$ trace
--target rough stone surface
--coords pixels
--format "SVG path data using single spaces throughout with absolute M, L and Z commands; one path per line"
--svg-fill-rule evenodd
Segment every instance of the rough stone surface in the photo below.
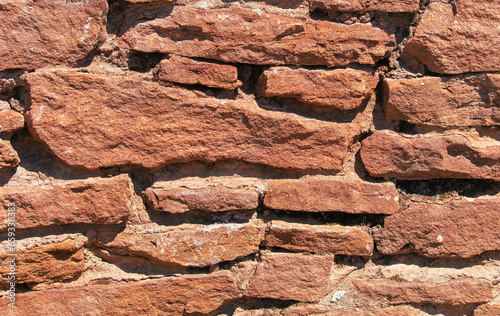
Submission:
M 362 141 L 361 158 L 366 169 L 371 176 L 376 177 L 411 179 L 456 178 L 483 179 L 500 180 L 500 143 L 493 141 L 480 142 L 476 140 L 472 140 L 464 135 L 454 134 L 442 135 L 430 134 L 419 137 L 406 136 L 386 131 L 378 131 Z
M 361 70 L 347 69 L 323 70 L 309 70 L 301 68 L 296 69 L 285 67 L 273 67 L 263 72 L 259 79 L 258 88 L 260 95 L 267 97 L 291 97 L 305 103 L 321 106 L 326 106 L 342 110 L 350 110 L 360 107 L 366 98 L 372 95 L 378 83 L 378 74 L 371 72 Z
M 115 236 L 110 237 L 105 235 L 99 238 L 99 245 L 114 252 L 125 254 L 137 255 L 152 259 L 167 265 L 177 265 L 191 267 L 204 267 L 214 265 L 221 262 L 233 260 L 259 251 L 259 246 L 264 238 L 265 228 L 250 223 L 243 224 L 186 225 L 182 227 L 174 227 L 165 232 L 145 234 L 123 232 Z
M 250 297 L 271 298 L 285 300 L 292 300 L 310 302 L 318 301 L 322 297 L 328 293 L 331 270 L 334 262 L 334 255 L 328 255 L 325 256 L 317 255 L 289 254 L 281 253 L 266 253 L 261 255 L 261 261 L 258 266 L 254 277 L 250 283 L 244 295 Z
M 289 223 L 282 221 L 272 221 L 267 233 L 265 241 L 265 245 L 269 247 L 278 247 L 293 251 L 320 253 L 327 253 L 354 256 L 370 256 L 373 252 L 373 240 L 367 232 L 355 227 L 312 225 Z
M 20 162 L 17 152 L 15 151 L 9 141 L 0 140 L 0 172 L 4 172 L 9 171 L 18 166 Z
M 15 283 L 47 283 L 58 282 L 72 279 L 79 276 L 84 271 L 84 259 L 83 248 L 74 240 L 69 239 L 63 242 L 45 245 L 26 250 L 19 250 L 14 253 L 8 253 L 0 254 L 0 274 L 2 277 L 0 284 L 6 284 L 13 280 L 8 278 L 10 271 L 10 264 L 15 257 Z
M 426 316 L 430 315 L 416 308 L 407 305 L 393 306 L 377 310 L 376 309 L 362 308 L 336 309 L 323 305 L 317 304 L 311 304 L 307 305 L 300 305 L 294 306 L 284 309 L 280 315 L 287 316 L 360 316 Z M 259 314 L 254 315 L 258 316 Z M 248 315 L 240 315 L 244 316 Z
M 157 188 L 149 188 L 144 192 L 148 203 L 150 207 L 158 211 L 173 213 L 183 213 L 192 210 L 198 210 L 208 212 L 218 212 L 236 210 L 249 210 L 258 208 L 259 196 L 256 190 L 248 189 L 237 189 L 220 186 L 215 186 L 196 189 L 181 188 L 168 190 Z
M 439 126 L 494 126 L 500 124 L 500 74 L 484 74 L 482 75 L 460 76 L 448 78 L 430 77 L 398 80 L 388 79 L 384 80 L 384 105 L 387 120 L 402 120 L 410 123 Z
M 474 316 L 495 316 L 500 315 L 500 305 L 482 305 L 474 310 Z
M 201 10 L 190 8 L 175 10 L 169 16 L 138 24 L 124 32 L 118 43 L 133 50 L 145 52 L 157 52 L 214 59 L 227 62 L 268 65 L 273 64 L 324 65 L 332 67 L 356 63 L 365 64 L 372 64 L 385 57 L 395 48 L 394 36 L 372 26 L 360 24 L 350 26 L 323 21 L 310 20 L 304 21 L 263 13 L 257 10 L 235 7 L 224 9 Z
M 500 71 L 500 31 L 497 26 L 500 13 L 500 2 L 493 0 L 457 0 L 455 4 L 431 3 L 421 21 L 418 25 L 413 36 L 408 42 L 404 50 L 405 54 L 418 58 L 430 71 L 447 74 L 454 74 L 471 72 L 494 71 Z
M 454 280 L 442 283 L 420 282 L 400 282 L 389 280 L 380 279 L 374 280 L 363 280 L 352 280 L 358 291 L 357 295 L 364 296 L 379 300 L 386 300 L 392 304 L 404 304 L 408 303 L 423 304 L 439 304 L 456 305 L 475 304 L 487 302 L 492 299 L 492 286 L 491 282 L 483 280 L 474 280 L 470 279 Z
M 69 165 L 91 169 L 123 165 L 137 165 L 148 168 L 159 167 L 166 164 L 198 160 L 209 162 L 232 159 L 264 164 L 282 168 L 340 170 L 348 149 L 361 128 L 355 123 L 333 123 L 304 118 L 293 114 L 264 110 L 254 103 L 198 97 L 190 91 L 162 86 L 156 83 L 119 76 L 108 76 L 80 74 L 69 71 L 31 73 L 27 76 L 31 95 L 31 109 L 26 115 L 29 129 L 41 141 L 47 144 L 55 154 Z
M 0 133 L 7 133 L 15 131 L 20 129 L 24 127 L 24 116 L 16 111 L 13 111 L 9 110 L 11 111 L 1 111 L 0 114 Z
M 38 315 L 45 316 L 57 314 L 66 315 L 81 315 L 83 310 L 87 315 L 128 315 L 132 313 L 136 315 L 180 315 L 192 313 L 200 313 L 207 314 L 212 312 L 228 301 L 239 298 L 241 295 L 231 275 L 225 271 L 209 274 L 172 277 L 120 284 L 97 285 L 65 289 L 57 289 L 16 294 L 16 309 L 8 306 L 9 298 L 0 298 L 0 314 L 5 315 Z
M 44 0 L 40 1 L 22 0 L 4 0 L 0 7 L 0 22 L 3 26 L 0 31 L 0 70 L 13 69 L 34 69 L 45 66 L 62 64 L 74 66 L 92 51 L 102 39 L 107 15 L 107 2 L 103 0 L 77 1 L 57 0 Z
M 369 11 L 398 12 L 417 12 L 419 9 L 419 0 L 380 0 L 376 1 L 364 0 L 353 0 L 349 1 L 341 0 L 313 0 L 312 2 L 313 6 L 320 8 L 334 11 L 349 12 L 356 11 L 360 12 Z
M 1 203 L 0 208 L 0 231 L 6 231 L 8 220 L 8 203 L 15 203 L 15 218 L 18 229 L 25 229 L 72 224 L 117 224 L 123 222 L 130 214 L 132 192 L 130 179 L 126 174 L 110 178 L 97 178 L 71 182 L 65 185 L 55 186 L 48 185 L 38 186 L 24 186 L 4 187 L 0 188 Z
M 234 89 L 243 84 L 238 79 L 237 68 L 233 66 L 214 63 L 196 61 L 191 59 L 173 55 L 168 59 L 163 60 L 159 65 L 158 79 L 171 82 L 191 85 L 198 84 L 214 88 L 229 89 Z
M 470 200 L 464 199 L 452 200 L 445 204 L 432 204 L 428 202 L 410 202 L 407 209 L 386 218 L 383 230 L 376 234 L 377 248 L 382 254 L 392 254 L 413 251 L 431 257 L 469 257 L 480 254 L 486 251 L 493 251 L 500 250 L 500 197 L 486 197 Z
M 273 209 L 297 211 L 318 212 L 333 211 L 357 214 L 392 214 L 399 210 L 398 197 L 398 193 L 393 183 L 371 183 L 360 180 L 353 180 L 338 178 L 327 178 L 325 179 L 303 180 L 273 180 L 269 181 L 269 187 L 264 200 L 264 205 L 269 208 Z

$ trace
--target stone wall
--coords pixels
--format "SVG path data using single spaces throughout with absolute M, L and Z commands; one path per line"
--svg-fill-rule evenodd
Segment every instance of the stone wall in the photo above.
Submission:
M 0 2 L 0 235 L 0 315 L 421 315 L 500 315 L 500 6 L 499 0 L 205 0 L 4 0 Z

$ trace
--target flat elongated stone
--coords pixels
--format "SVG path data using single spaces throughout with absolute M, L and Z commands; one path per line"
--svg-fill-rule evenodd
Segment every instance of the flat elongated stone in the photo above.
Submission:
M 483 305 L 479 307 L 474 310 L 474 316 L 495 316 L 500 315 L 500 304 L 496 304 L 498 305 Z
M 456 0 L 455 7 L 451 4 L 437 3 L 431 3 L 405 48 L 404 53 L 415 57 L 425 64 L 430 71 L 447 74 L 454 74 L 471 72 L 494 71 L 500 71 L 500 30 L 498 26 L 498 17 L 500 13 L 500 2 L 493 0 Z
M 265 97 L 291 97 L 305 103 L 321 106 L 326 106 L 343 110 L 350 110 L 361 106 L 364 100 L 373 93 L 378 83 L 378 75 L 372 72 L 350 69 L 320 70 L 294 69 L 286 67 L 273 67 L 263 72 L 259 79 L 258 86 L 261 95 Z
M 258 266 L 255 275 L 251 281 L 244 295 L 250 297 L 271 298 L 285 300 L 293 300 L 307 302 L 312 302 L 317 301 L 328 293 L 330 275 L 334 259 L 333 255 L 322 256 L 318 255 L 289 254 L 281 253 L 264 253 L 261 257 L 261 261 Z
M 258 208 L 259 196 L 256 190 L 248 189 L 235 189 L 222 186 L 215 186 L 213 187 L 207 187 L 199 189 L 192 189 L 182 188 L 167 190 L 159 188 L 149 188 L 144 192 L 148 203 L 155 210 L 172 213 L 183 213 L 192 210 L 198 210 L 208 212 L 218 212 L 236 210 L 249 210 Z
M 269 181 L 269 187 L 264 200 L 264 205 L 269 208 L 273 209 L 297 211 L 318 212 L 333 211 L 358 214 L 392 214 L 399 210 L 398 197 L 398 193 L 393 183 L 371 183 L 359 180 L 337 179 L 327 179 L 301 180 L 275 180 Z
M 409 179 L 459 178 L 500 180 L 500 143 L 493 141 L 488 141 L 477 143 L 462 135 L 455 134 L 449 135 L 438 135 L 432 134 L 421 137 L 412 137 L 384 131 L 379 131 L 362 141 L 361 156 L 364 166 L 371 176 L 377 177 Z
M 366 280 L 353 280 L 353 284 L 355 285 L 360 296 L 366 296 L 378 300 L 386 300 L 393 304 L 403 304 L 407 303 L 424 304 L 445 304 L 458 305 L 475 304 L 487 302 L 493 298 L 491 281 L 470 279 L 454 280 L 442 283 L 420 282 L 400 282 L 382 279 L 372 280 L 364 279 Z
M 106 237 L 99 238 L 99 243 L 102 247 L 121 254 L 128 254 L 137 255 L 156 260 L 167 265 L 178 265 L 192 267 L 204 267 L 214 265 L 221 262 L 234 260 L 259 251 L 259 246 L 264 238 L 265 228 L 251 224 L 224 224 L 202 225 L 187 225 L 183 227 L 175 227 L 165 232 L 148 234 L 120 233 L 109 242 Z
M 26 116 L 30 131 L 41 141 L 48 145 L 55 154 L 69 165 L 92 169 L 103 167 L 126 165 L 137 165 L 149 168 L 159 167 L 169 163 L 177 163 L 198 160 L 211 162 L 233 159 L 285 168 L 340 170 L 348 149 L 361 127 L 356 123 L 334 123 L 305 118 L 292 114 L 264 110 L 253 103 L 200 97 L 187 90 L 164 87 L 156 83 L 119 76 L 108 76 L 81 74 L 70 71 L 34 72 L 27 76 L 31 95 L 31 107 Z
M 66 185 L 58 186 L 26 186 L 4 187 L 0 188 L 0 231 L 6 231 L 8 226 L 8 211 L 9 203 L 15 203 L 15 213 L 16 229 L 26 229 L 58 225 L 75 224 L 119 224 L 130 215 L 132 194 L 130 178 L 126 175 L 122 175 L 111 178 L 97 178 L 71 182 Z
M 196 84 L 204 85 L 209 87 L 225 89 L 234 89 L 243 84 L 238 79 L 237 67 L 213 63 L 196 61 L 191 59 L 173 55 L 168 59 L 162 60 L 159 66 L 158 79 L 178 83 L 191 85 Z
M 375 1 L 369 0 L 351 0 L 347 1 L 343 0 L 313 0 L 312 3 L 314 7 L 335 11 L 345 11 L 349 12 L 356 11 L 362 12 L 367 11 L 400 12 L 417 12 L 419 9 L 419 0 L 379 0 Z
M 81 315 L 83 311 L 89 315 L 127 315 L 131 314 L 140 315 L 180 315 L 194 313 L 209 314 L 225 303 L 242 296 L 241 295 L 230 273 L 226 271 L 219 271 L 211 274 L 191 275 L 163 278 L 123 284 L 93 285 L 82 287 L 36 291 L 16 294 L 15 308 L 7 306 L 10 302 L 7 297 L 0 298 L 0 315 L 36 315 L 45 316 L 57 314 L 64 315 Z
M 7 133 L 15 131 L 20 129 L 24 127 L 24 119 L 23 115 L 15 111 L 14 111 L 8 110 L 10 111 L 1 111 L 0 114 L 0 133 Z
M 334 308 L 330 308 L 324 305 L 318 304 L 317 305 L 310 304 L 301 306 L 300 305 L 292 306 L 283 310 L 283 313 L 278 315 L 289 316 L 428 316 L 430 315 L 418 309 L 408 305 L 393 306 L 381 309 L 359 308 L 338 309 Z M 253 315 L 240 315 L 243 316 L 255 316 Z M 257 316 L 260 314 L 254 314 Z
M 9 141 L 6 141 L 0 140 L 0 172 L 5 172 L 10 170 L 18 166 L 20 162 L 19 158 L 17 154 L 17 153 L 12 146 Z
M 384 254 L 393 254 L 414 251 L 429 257 L 469 257 L 481 254 L 486 251 L 493 251 L 500 250 L 500 197 L 487 197 L 470 200 L 464 199 L 452 200 L 445 204 L 432 204 L 424 202 L 410 202 L 408 208 L 385 219 L 384 229 L 378 232 L 375 236 L 377 243 L 377 249 Z
M 20 250 L 14 253 L 8 253 L 0 254 L 0 262 L 2 263 L 0 267 L 1 284 L 6 284 L 12 281 L 19 283 L 49 283 L 70 280 L 80 275 L 84 269 L 84 257 L 83 248 L 77 244 L 76 240 L 68 240 L 58 243 L 44 245 L 27 250 Z M 15 273 L 9 276 L 12 261 L 15 269 Z
M 76 1 L 58 0 L 43 0 L 39 1 L 21 0 L 4 0 L 0 7 L 0 24 L 4 27 L 0 28 L 0 70 L 13 69 L 34 69 L 45 66 L 61 64 L 75 66 L 79 60 L 84 59 L 97 45 L 102 38 L 106 21 L 108 6 L 105 0 Z
M 119 39 L 119 44 L 136 51 L 169 53 L 190 57 L 201 57 L 236 63 L 243 63 L 267 65 L 274 64 L 292 64 L 338 66 L 356 63 L 365 64 L 373 64 L 380 59 L 386 57 L 395 47 L 394 37 L 379 29 L 368 25 L 356 24 L 351 26 L 322 21 L 308 20 L 304 21 L 263 13 L 259 11 L 237 7 L 224 9 L 201 10 L 190 8 L 174 10 L 169 16 L 138 24 L 127 30 Z
M 500 75 L 496 74 L 481 75 L 461 76 L 448 78 L 428 77 L 413 79 L 405 79 L 401 80 L 385 79 L 384 84 L 384 93 L 385 97 L 384 104 L 387 120 L 401 120 L 416 124 L 440 126 L 492 126 L 500 124 Z
M 369 234 L 356 227 L 313 225 L 290 223 L 279 221 L 272 221 L 267 233 L 265 240 L 265 245 L 271 247 L 278 247 L 293 251 L 320 253 L 326 253 L 355 256 L 370 256 L 373 252 L 373 241 Z

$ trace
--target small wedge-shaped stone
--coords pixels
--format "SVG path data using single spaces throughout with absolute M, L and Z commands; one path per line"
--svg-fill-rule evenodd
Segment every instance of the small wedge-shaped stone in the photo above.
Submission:
M 1 111 L 0 114 L 0 133 L 7 133 L 15 131 L 20 129 L 24 127 L 24 119 L 23 115 L 15 111 L 9 110 L 7 111 Z
M 489 126 L 500 125 L 500 74 L 483 74 L 481 75 L 459 76 L 450 78 L 428 77 L 413 79 L 404 79 L 400 80 L 388 79 L 384 80 L 384 93 L 385 97 L 384 104 L 387 120 L 401 120 L 416 124 L 440 126 Z
M 65 0 L 3 0 L 0 7 L 0 61 L 0 70 L 13 69 L 36 69 L 44 66 L 61 64 L 75 66 L 79 60 L 84 59 L 98 44 L 103 38 L 106 22 L 108 7 L 106 0 L 71 1 Z
M 169 16 L 137 24 L 126 31 L 120 38 L 118 43 L 136 51 L 169 53 L 190 57 L 200 57 L 235 63 L 243 63 L 267 65 L 276 64 L 292 64 L 338 66 L 356 63 L 365 64 L 372 64 L 388 55 L 395 47 L 394 36 L 380 29 L 365 24 L 345 25 L 324 21 L 309 20 L 305 21 L 292 19 L 255 10 L 237 7 L 224 9 L 203 10 L 188 8 L 174 10 Z
M 398 197 L 398 193 L 393 183 L 372 183 L 356 179 L 330 178 L 316 178 L 318 179 L 298 180 L 271 180 L 264 201 L 265 206 L 272 209 L 296 211 L 317 212 L 329 212 L 333 211 L 357 214 L 392 214 L 399 210 Z
M 222 305 L 241 296 L 240 292 L 231 274 L 225 270 L 211 274 L 187 275 L 120 284 L 114 283 L 106 285 L 91 285 L 83 287 L 37 291 L 32 291 L 25 293 L 16 293 L 15 308 L 9 307 L 10 299 L 6 297 L 0 299 L 0 315 L 14 315 L 13 310 L 19 315 L 38 315 L 42 316 L 57 315 L 159 315 L 210 314 Z
M 149 168 L 158 167 L 171 163 L 187 162 L 197 160 L 212 162 L 231 159 L 263 164 L 284 168 L 340 170 L 348 149 L 361 129 L 357 123 L 334 123 L 304 118 L 293 114 L 264 110 L 255 103 L 199 97 L 192 92 L 184 89 L 164 87 L 156 83 L 122 76 L 108 76 L 83 74 L 62 70 L 52 72 L 37 72 L 28 74 L 27 79 L 30 87 L 31 107 L 26 116 L 29 128 L 33 135 L 49 146 L 52 151 L 67 164 L 89 169 L 125 165 L 137 165 Z
M 454 280 L 442 283 L 420 282 L 400 282 L 382 279 L 361 279 L 352 281 L 357 289 L 357 295 L 364 296 L 377 300 L 386 300 L 391 304 L 404 304 L 408 303 L 421 304 L 445 304 L 460 305 L 484 303 L 490 301 L 493 297 L 492 291 L 493 287 L 491 282 L 484 280 L 466 279 Z
M 333 11 L 350 12 L 378 11 L 387 12 L 417 12 L 419 9 L 419 0 L 375 0 L 377 1 L 367 0 L 312 0 L 312 6 Z
M 183 213 L 192 210 L 198 210 L 206 212 L 217 212 L 237 210 L 249 210 L 258 208 L 259 195 L 255 189 L 243 189 L 230 188 L 221 185 L 217 186 L 213 186 L 196 189 L 181 188 L 173 189 L 149 188 L 144 192 L 148 204 L 155 210 L 170 213 Z
M 404 53 L 418 58 L 430 71 L 447 74 L 453 74 L 488 71 L 500 71 L 500 30 L 498 26 L 498 18 L 500 14 L 500 2 L 496 0 L 458 0 L 453 4 L 437 3 L 431 3 L 405 48 Z
M 159 65 L 158 79 L 171 82 L 191 85 L 196 84 L 204 85 L 209 87 L 233 90 L 242 84 L 238 79 L 237 69 L 235 66 L 213 63 L 196 61 L 191 59 L 173 55 L 168 59 L 162 60 Z
M 302 102 L 314 105 L 331 107 L 336 109 L 345 110 L 350 110 L 361 106 L 364 100 L 373 93 L 379 81 L 377 73 L 360 70 L 348 69 L 320 70 L 294 69 L 286 67 L 274 67 L 265 71 L 259 79 L 258 86 L 259 93 L 265 97 L 287 97 L 294 98 Z
M 465 135 L 455 134 L 448 135 L 438 134 L 430 134 L 420 137 L 406 136 L 386 131 L 379 131 L 362 141 L 361 156 L 364 166 L 371 176 L 376 177 L 410 179 L 457 178 L 500 180 L 500 143 L 495 141 L 480 141 L 470 140 Z
M 265 245 L 269 247 L 278 247 L 293 251 L 303 252 L 326 253 L 354 256 L 369 256 L 373 254 L 373 241 L 368 233 L 356 227 L 346 227 L 338 225 L 334 226 L 316 225 L 289 223 L 282 221 L 272 221 L 265 238 Z
M 328 293 L 332 266 L 334 263 L 334 255 L 312 255 L 281 253 L 264 253 L 261 257 L 261 261 L 257 267 L 255 274 L 248 287 L 244 295 L 249 297 L 270 298 L 285 300 L 292 300 L 306 302 L 313 302 L 317 301 Z
M 18 166 L 20 162 L 20 160 L 16 152 L 9 141 L 0 140 L 0 172 L 4 172 L 9 171 Z
M 5 284 L 14 281 L 17 283 L 49 283 L 58 282 L 71 279 L 80 275 L 84 269 L 84 257 L 83 248 L 74 240 L 69 239 L 62 242 L 39 246 L 28 250 L 20 250 L 13 253 L 8 253 L 0 254 L 0 274 L 2 277 L 0 283 Z M 11 275 L 11 266 L 15 269 Z
M 251 223 L 243 224 L 185 225 L 178 227 L 174 227 L 164 232 L 147 234 L 121 233 L 108 242 L 108 236 L 99 237 L 99 245 L 116 253 L 137 255 L 156 260 L 164 264 L 173 266 L 202 267 L 214 265 L 221 262 L 234 260 L 259 251 L 259 246 L 264 238 L 265 228 Z
M 385 219 L 384 229 L 374 235 L 377 242 L 377 249 L 384 254 L 393 254 L 414 251 L 427 257 L 471 257 L 487 251 L 500 251 L 500 196 L 495 197 L 484 197 L 471 200 L 463 198 L 456 200 L 452 200 L 445 204 L 431 204 L 427 202 L 410 202 L 406 209 Z
M 119 224 L 130 215 L 132 199 L 132 183 L 127 175 L 120 175 L 112 178 L 95 178 L 71 182 L 65 185 L 53 186 L 48 185 L 40 186 L 24 186 L 4 187 L 0 188 L 0 231 L 7 230 L 9 217 L 8 210 L 11 204 L 15 204 L 15 215 L 16 229 L 26 229 L 69 224 Z

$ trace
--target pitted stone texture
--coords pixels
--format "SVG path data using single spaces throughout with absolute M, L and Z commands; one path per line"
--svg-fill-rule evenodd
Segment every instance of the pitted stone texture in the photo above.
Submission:
M 454 134 L 430 134 L 419 137 L 405 136 L 391 132 L 383 131 L 378 131 L 362 141 L 361 156 L 364 165 L 369 174 L 374 177 L 410 179 L 455 178 L 500 180 L 500 143 L 495 141 L 484 141 L 471 140 L 464 135 Z
M 20 161 L 20 160 L 17 153 L 14 149 L 9 141 L 0 140 L 0 172 L 7 172 L 13 169 L 19 165 Z
M 237 68 L 233 66 L 214 63 L 196 61 L 191 59 L 173 55 L 168 59 L 162 60 L 159 66 L 158 79 L 176 83 L 193 85 L 194 84 L 198 84 L 214 88 L 227 89 L 231 90 L 241 86 L 242 83 L 238 80 Z
M 495 197 L 485 197 L 468 200 L 464 198 L 452 200 L 445 204 L 432 204 L 428 202 L 410 202 L 406 209 L 385 219 L 384 229 L 375 234 L 375 239 L 377 243 L 377 249 L 384 254 L 393 254 L 414 251 L 427 257 L 471 257 L 487 251 L 495 251 L 500 250 L 500 196 Z
M 183 213 L 192 210 L 198 210 L 206 212 L 219 212 L 237 210 L 249 210 L 258 208 L 259 199 L 259 195 L 255 189 L 246 189 L 230 188 L 220 185 L 196 189 L 180 188 L 174 189 L 148 188 L 144 193 L 148 204 L 152 208 L 158 211 L 173 213 Z
M 137 165 L 148 168 L 160 167 L 169 163 L 189 162 L 196 160 L 211 162 L 233 159 L 285 168 L 333 170 L 340 170 L 349 148 L 362 127 L 357 123 L 334 123 L 304 118 L 293 114 L 264 110 L 256 104 L 244 101 L 222 100 L 213 98 L 199 97 L 194 93 L 184 89 L 164 87 L 156 83 L 122 76 L 109 76 L 81 74 L 70 71 L 57 70 L 52 72 L 37 72 L 28 74 L 27 79 L 30 89 L 31 107 L 26 116 L 29 128 L 33 135 L 48 146 L 58 157 L 68 164 L 89 169 L 125 165 Z
M 145 257 L 172 266 L 203 267 L 211 266 L 221 262 L 234 260 L 259 251 L 259 246 L 264 238 L 265 228 L 252 223 L 244 224 L 185 225 L 171 228 L 164 232 L 145 234 L 137 234 L 124 232 L 110 237 L 104 234 L 98 238 L 98 244 L 102 247 L 120 254 L 128 254 Z
M 297 305 L 284 309 L 281 315 L 284 316 L 429 316 L 430 314 L 423 312 L 419 309 L 407 305 L 393 306 L 381 309 L 359 308 L 339 309 L 329 308 L 328 306 L 317 304 L 309 304 L 307 305 Z M 255 316 L 253 315 L 240 315 L 243 316 Z M 259 314 L 254 315 L 259 316 Z
M 261 255 L 261 261 L 258 266 L 255 275 L 249 285 L 244 295 L 250 297 L 271 298 L 283 300 L 293 300 L 307 302 L 312 302 L 317 301 L 328 293 L 331 272 L 334 261 L 334 255 L 310 255 L 278 253 L 265 253 Z
M 213 312 L 222 305 L 241 296 L 232 276 L 229 272 L 221 271 L 216 273 L 197 275 L 187 275 L 120 284 L 94 285 L 83 287 L 37 291 L 16 294 L 16 308 L 8 307 L 8 297 L 0 298 L 0 315 L 34 315 L 47 316 L 56 314 L 65 315 L 80 315 L 84 312 L 89 315 L 157 315 L 181 315 L 195 313 L 208 314 Z
M 410 303 L 419 304 L 439 304 L 458 305 L 475 304 L 487 302 L 493 298 L 492 291 L 493 286 L 491 282 L 483 280 L 464 279 L 460 280 L 454 280 L 442 283 L 422 282 L 399 282 L 390 280 L 378 279 L 374 280 L 364 279 L 352 280 L 357 290 L 357 295 L 361 297 L 365 296 L 377 300 L 386 300 L 392 304 L 406 304 Z
M 264 65 L 281 64 L 341 66 L 357 63 L 362 64 L 373 64 L 382 58 L 387 57 L 395 47 L 394 36 L 378 28 L 363 24 L 345 25 L 322 21 L 309 20 L 305 21 L 264 13 L 260 11 L 236 7 L 224 9 L 201 10 L 189 8 L 175 10 L 167 17 L 140 23 L 127 30 L 119 39 L 118 44 L 137 51 L 176 54 L 188 57 L 200 57 L 235 63 L 243 63 Z
M 11 253 L 0 254 L 0 274 L 2 277 L 0 284 L 6 284 L 14 280 L 18 284 L 23 283 L 48 283 L 59 282 L 72 279 L 79 276 L 84 271 L 84 259 L 83 248 L 74 240 L 70 239 L 62 242 L 44 245 L 27 250 L 26 249 Z M 9 276 L 12 259 L 14 260 L 15 273 Z
M 354 180 L 338 178 L 317 178 L 319 179 L 299 180 L 271 180 L 264 201 L 264 205 L 269 208 L 282 210 L 316 212 L 329 212 L 333 211 L 357 214 L 392 214 L 399 210 L 398 197 L 398 193 L 393 183 L 371 183 L 360 180 Z
M 481 75 L 460 76 L 448 78 L 429 77 L 397 80 L 391 79 L 384 79 L 384 106 L 387 120 L 400 120 L 415 124 L 419 124 L 439 126 L 494 126 L 500 124 L 500 74 L 483 74 Z
M 500 315 L 500 304 L 498 305 L 483 305 L 479 307 L 474 310 L 474 316 L 495 316 Z
M 0 8 L 0 24 L 4 27 L 0 28 L 0 70 L 13 69 L 34 69 L 42 67 L 61 64 L 75 66 L 93 50 L 103 38 L 108 8 L 106 0 L 77 1 L 57 0 L 43 0 L 39 1 L 23 0 L 4 0 Z
M 343 0 L 312 0 L 313 6 L 319 8 L 333 11 L 350 12 L 378 11 L 387 12 L 417 12 L 419 9 L 419 0 L 378 0 L 374 1 L 370 0 L 351 0 L 347 1 Z
M 441 3 L 431 3 L 405 48 L 404 53 L 418 58 L 430 71 L 447 74 L 455 74 L 472 72 L 495 71 L 500 71 L 500 30 L 498 26 L 498 16 L 500 16 L 500 3 L 496 0 L 457 0 L 454 5 Z
M 366 98 L 372 95 L 379 81 L 377 73 L 360 70 L 348 69 L 322 70 L 309 70 L 301 68 L 296 69 L 285 67 L 273 67 L 263 72 L 257 84 L 260 95 L 267 97 L 287 97 L 294 98 L 302 102 L 319 106 L 325 106 L 342 110 L 350 110 L 360 107 Z
M 85 180 L 70 182 L 66 185 L 54 186 L 49 185 L 39 186 L 24 186 L 0 187 L 0 231 L 6 231 L 8 226 L 8 203 L 15 203 L 15 211 L 16 229 L 26 229 L 73 224 L 120 224 L 130 215 L 132 199 L 132 183 L 127 175 L 120 175 L 112 178 L 93 178 Z
M 7 111 L 1 111 L 0 114 L 0 133 L 8 133 L 13 132 L 20 129 L 24 127 L 24 116 L 16 111 L 9 110 Z
M 302 252 L 325 253 L 354 256 L 369 256 L 373 254 L 373 241 L 368 233 L 356 227 L 346 227 L 337 225 L 333 226 L 289 223 L 282 221 L 272 221 L 267 233 L 265 241 L 265 246 L 283 248 L 288 250 Z

